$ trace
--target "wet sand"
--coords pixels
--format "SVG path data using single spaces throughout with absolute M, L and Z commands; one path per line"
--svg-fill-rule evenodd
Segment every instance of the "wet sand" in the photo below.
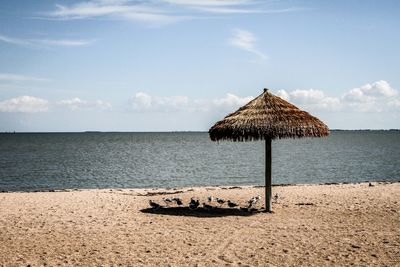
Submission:
M 163 204 L 162 197 L 181 197 L 186 205 L 191 197 L 198 197 L 204 203 L 209 195 L 232 200 L 243 206 L 252 196 L 259 195 L 264 196 L 264 189 L 252 187 L 213 187 L 170 189 L 156 189 L 90 190 L 59 192 L 0 193 L 0 266 L 54 266 L 58 265 L 89 266 L 107 266 L 111 265 L 136 266 L 342 266 L 400 266 L 400 183 L 373 183 L 373 187 L 366 183 L 358 184 L 273 186 L 273 194 L 278 194 L 277 202 L 273 204 L 274 213 L 239 214 L 226 209 L 221 213 L 167 211 L 151 213 L 145 213 L 140 210 L 147 208 L 150 199 Z

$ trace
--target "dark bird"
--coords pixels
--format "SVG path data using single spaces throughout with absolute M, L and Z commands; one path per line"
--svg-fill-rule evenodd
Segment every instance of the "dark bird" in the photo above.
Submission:
M 238 206 L 239 205 L 235 203 L 229 200 L 228 199 L 227 203 L 230 208 L 233 208 Z
M 163 198 L 163 201 L 168 205 L 174 201 L 173 199 L 169 198 Z
M 225 200 L 220 198 L 216 198 L 217 203 L 221 204 L 219 205 L 222 206 L 225 202 Z
M 157 203 L 152 201 L 153 200 L 149 200 L 149 205 L 152 206 L 150 207 L 154 209 L 158 209 L 162 206 L 161 205 Z
M 176 204 L 180 206 L 184 204 L 183 203 L 181 199 L 177 197 L 172 199 L 172 200 L 176 202 Z
M 192 197 L 191 200 L 189 204 L 189 209 L 193 210 L 194 209 L 195 209 L 200 205 L 199 200 L 194 200 Z
M 205 203 L 203 203 L 203 208 L 207 210 L 210 210 L 214 207 Z
M 276 193 L 273 199 L 274 199 L 274 202 L 277 203 L 279 197 L 277 193 Z

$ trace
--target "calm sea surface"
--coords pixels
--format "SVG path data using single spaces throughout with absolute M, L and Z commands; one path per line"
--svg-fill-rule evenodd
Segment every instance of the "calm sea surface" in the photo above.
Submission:
M 243 143 L 223 142 L 216 143 L 209 140 L 208 133 L 22 133 L 20 134 L 0 134 L 0 191 L 22 191 L 80 188 L 132 188 L 155 187 L 175 187 L 205 185 L 264 185 L 264 142 L 260 141 Z M 315 183 L 372 181 L 377 180 L 400 181 L 400 131 L 332 131 L 330 137 L 322 138 L 292 140 L 286 139 L 273 141 L 273 183 Z

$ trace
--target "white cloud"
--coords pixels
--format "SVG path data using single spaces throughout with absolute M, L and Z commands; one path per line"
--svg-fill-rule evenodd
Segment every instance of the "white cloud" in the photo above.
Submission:
M 181 110 L 188 107 L 189 102 L 189 98 L 186 96 L 166 96 L 168 97 L 152 96 L 143 92 L 139 92 L 132 96 L 130 100 L 130 104 L 133 110 L 138 111 L 150 111 L 148 110 L 155 111 L 174 111 Z
M 373 83 L 369 83 L 357 88 L 352 89 L 342 97 L 344 101 L 364 103 L 373 102 L 378 98 L 387 97 L 393 97 L 398 94 L 397 90 L 391 87 L 387 81 L 382 80 Z
M 324 100 L 324 94 L 322 91 L 318 90 L 311 89 L 307 90 L 301 90 L 297 89 L 290 93 L 290 99 L 299 103 L 303 103 L 314 104 L 320 102 L 323 98 Z
M 267 56 L 256 48 L 256 42 L 257 40 L 253 33 L 243 30 L 239 29 L 235 29 L 237 30 L 234 30 L 233 36 L 228 40 L 229 44 L 233 46 L 252 53 L 256 55 L 259 59 L 263 60 L 267 59 Z
M 152 97 L 149 95 L 143 92 L 137 92 L 131 99 L 131 103 L 133 108 L 136 109 L 148 109 L 152 107 Z
M 381 80 L 382 81 L 378 81 L 371 84 L 367 84 L 361 87 L 361 90 L 366 93 L 364 94 L 380 97 L 380 96 L 389 97 L 395 96 L 398 94 L 397 90 L 393 89 L 387 81 Z
M 249 102 L 253 97 L 250 96 L 246 97 L 240 97 L 233 94 L 229 93 L 223 98 L 209 99 L 190 99 L 186 96 L 152 96 L 143 92 L 138 92 L 130 98 L 130 105 L 133 110 L 143 112 L 147 111 L 158 112 L 173 112 L 178 111 L 195 112 L 200 111 L 205 112 L 214 110 L 227 111 L 235 109 Z
M 94 40 L 71 39 L 27 39 L 10 37 L 2 35 L 0 35 L 0 42 L 3 42 L 16 45 L 34 47 L 57 47 L 55 46 L 61 47 L 82 46 L 88 45 L 94 42 Z
M 7 73 L 0 73 L 0 81 L 36 81 L 38 82 L 49 81 L 48 79 L 36 77 L 23 75 Z
M 254 98 L 252 96 L 244 97 L 240 97 L 230 93 L 229 93 L 225 96 L 227 97 L 212 100 L 212 104 L 213 103 L 215 107 L 230 108 L 238 108 L 246 104 Z
M 278 96 L 282 98 L 283 99 L 288 101 L 290 96 L 289 95 L 286 91 L 282 89 L 283 90 L 278 90 L 276 94 Z
M 320 110 L 330 111 L 347 110 L 358 112 L 380 112 L 385 110 L 389 107 L 396 108 L 400 101 L 397 99 L 398 91 L 391 87 L 387 81 L 378 81 L 372 83 L 366 84 L 357 88 L 353 88 L 341 96 L 337 97 L 326 96 L 324 92 L 320 90 L 316 90 L 312 89 L 304 90 L 299 89 L 289 92 L 282 90 L 277 91 L 277 95 L 305 109 Z
M 277 95 L 286 100 L 292 102 L 297 105 L 311 109 L 326 110 L 337 110 L 341 108 L 340 99 L 335 97 L 330 97 L 326 96 L 324 92 L 320 90 L 308 89 L 310 90 L 302 90 L 298 89 L 291 92 L 287 92 L 284 90 L 279 90 Z
M 400 111 L 400 99 L 394 99 L 390 101 L 389 100 L 388 105 L 389 107 L 393 107 L 395 109 L 399 109 Z
M 21 96 L 19 97 L 18 97 L 7 100 L 0 102 L 0 112 L 15 112 L 28 113 L 43 112 L 48 111 L 49 107 L 49 104 L 47 100 L 31 96 Z
M 367 112 L 380 112 L 384 110 L 387 106 L 394 107 L 397 100 L 396 97 L 398 95 L 398 91 L 390 86 L 390 84 L 386 81 L 383 80 L 370 83 L 364 85 L 350 90 L 341 97 L 343 104 L 351 108 L 356 111 Z
M 112 107 L 110 103 L 102 101 L 103 100 L 89 101 L 82 100 L 79 98 L 72 98 L 74 99 L 64 100 L 58 101 L 57 104 L 61 106 L 64 106 L 72 110 L 92 109 L 93 110 L 110 110 Z

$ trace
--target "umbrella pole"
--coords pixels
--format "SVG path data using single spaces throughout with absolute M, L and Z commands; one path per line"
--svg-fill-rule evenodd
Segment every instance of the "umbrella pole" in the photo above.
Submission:
M 265 167 L 265 208 L 266 212 L 272 212 L 272 194 L 271 183 L 272 185 L 271 178 L 271 173 L 272 167 L 271 169 L 272 162 L 271 151 L 272 153 L 271 142 L 271 138 L 266 138 L 265 141 L 265 160 L 266 158 Z

